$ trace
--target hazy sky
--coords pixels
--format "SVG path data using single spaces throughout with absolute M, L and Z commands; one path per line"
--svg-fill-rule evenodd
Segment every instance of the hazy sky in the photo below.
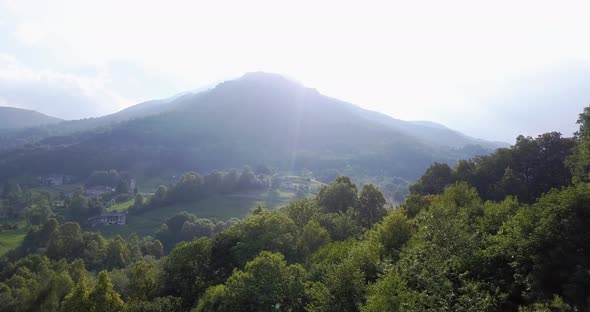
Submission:
M 342 1 L 146 1 L 60 1 L 0 0 L 0 105 L 24 107 L 65 118 L 76 118 L 106 114 L 147 99 L 160 98 L 248 72 L 260 70 L 285 74 L 325 94 L 403 119 L 437 121 L 474 136 L 511 142 L 518 133 L 533 135 L 555 129 L 569 135 L 576 127 L 577 114 L 590 102 L 590 1 Z

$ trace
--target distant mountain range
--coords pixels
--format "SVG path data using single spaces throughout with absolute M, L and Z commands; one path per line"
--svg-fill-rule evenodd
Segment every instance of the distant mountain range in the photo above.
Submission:
M 189 170 L 207 171 L 247 165 L 267 164 L 283 169 L 335 170 L 353 175 L 392 176 L 414 179 L 433 161 L 453 162 L 461 158 L 487 153 L 503 144 L 470 137 L 441 125 L 426 121 L 413 122 L 403 121 L 332 98 L 276 74 L 260 73 L 249 73 L 238 79 L 224 82 L 206 91 L 184 94 L 167 99 L 144 102 L 108 116 L 60 123 L 22 130 L 5 132 L 0 139 L 5 151 L 0 157 L 0 179 L 25 174 L 62 173 L 82 176 L 99 169 L 115 169 L 156 174 Z
M 30 110 L 16 108 L 10 107 L 0 107 L 0 130 L 13 129 L 19 129 L 42 126 L 45 125 L 56 124 L 62 121 L 61 119 L 54 117 L 48 116 L 38 112 Z

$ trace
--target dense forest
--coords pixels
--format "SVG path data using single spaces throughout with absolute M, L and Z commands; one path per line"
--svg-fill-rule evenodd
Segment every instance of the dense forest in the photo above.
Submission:
M 281 209 L 273 210 L 257 207 L 246 219 L 220 223 L 183 213 L 170 218 L 153 237 L 104 238 L 100 234 L 82 229 L 78 223 L 49 218 L 30 228 L 23 243 L 2 258 L 0 277 L 0 306 L 6 311 L 365 311 L 590 311 L 590 177 L 590 111 L 589 107 L 580 116 L 580 129 L 574 138 L 563 138 L 556 132 L 533 138 L 519 137 L 514 146 L 498 150 L 493 154 L 459 162 L 454 168 L 441 164 L 433 164 L 411 189 L 411 193 L 403 204 L 395 209 L 386 209 L 386 200 L 378 188 L 370 184 L 359 187 L 346 177 L 339 177 L 323 187 L 315 197 L 296 200 Z M 179 200 L 202 191 L 205 179 L 195 174 L 186 174 L 174 189 L 161 191 L 162 200 Z M 251 174 L 246 171 L 243 183 L 256 183 Z
M 348 177 L 339 177 L 321 189 L 317 196 L 294 201 L 282 209 L 270 210 L 258 206 L 246 219 L 220 223 L 183 213 L 170 218 L 153 237 L 136 237 L 106 239 L 97 233 L 84 230 L 75 222 L 60 221 L 50 218 L 30 229 L 22 245 L 7 254 L 1 262 L 0 304 L 5 311 L 502 311 L 585 311 L 590 309 L 590 256 L 589 252 L 590 198 L 590 108 L 580 115 L 580 130 L 572 140 L 552 132 L 535 138 L 519 137 L 515 145 L 485 156 L 459 162 L 454 168 L 441 164 L 433 164 L 411 189 L 411 193 L 400 207 L 387 211 L 385 198 L 377 187 L 367 183 L 359 189 Z M 205 179 L 193 173 L 184 176 L 176 186 L 150 200 L 184 200 L 185 196 L 204 191 Z M 242 183 L 257 183 L 254 175 L 246 171 Z

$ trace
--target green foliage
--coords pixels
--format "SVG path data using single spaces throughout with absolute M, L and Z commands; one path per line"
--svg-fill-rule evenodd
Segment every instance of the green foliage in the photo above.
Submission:
M 586 245 L 589 234 L 590 214 L 587 208 L 590 204 L 590 185 L 582 184 L 577 186 L 550 192 L 541 198 L 538 203 L 521 209 L 516 215 L 503 224 L 488 251 L 494 262 L 505 263 L 501 268 L 504 273 L 502 282 L 513 285 L 508 289 L 513 293 L 517 292 L 521 299 L 530 302 L 549 300 L 555 294 L 574 306 L 588 308 L 588 294 L 583 290 L 590 286 L 590 277 L 585 273 L 590 267 L 588 248 L 579 248 Z
M 420 194 L 439 194 L 443 192 L 445 187 L 451 184 L 455 181 L 452 170 L 447 164 L 441 163 L 433 163 L 426 171 L 418 180 L 415 184 L 410 187 L 410 192 Z
M 125 312 L 174 312 L 183 311 L 182 302 L 180 298 L 169 296 L 164 297 L 158 297 L 152 300 L 148 301 L 135 301 L 127 302 L 125 308 Z
M 118 312 L 124 310 L 124 303 L 121 299 L 119 294 L 113 289 L 113 285 L 106 271 L 101 271 L 98 275 L 98 281 L 94 289 L 88 297 L 89 305 L 87 308 L 92 312 Z
M 425 210 L 429 207 L 430 202 L 428 199 L 428 197 L 417 194 L 409 194 L 404 202 L 399 208 L 402 212 L 403 211 L 408 218 L 414 218 L 420 211 Z
M 121 180 L 116 184 L 115 191 L 116 194 L 127 194 L 131 192 L 132 190 L 130 189 L 128 181 Z
M 569 169 L 565 164 L 567 158 L 570 167 L 575 166 L 577 155 L 569 156 L 577 142 L 570 138 L 562 138 L 560 133 L 555 132 L 540 135 L 534 139 L 530 137 L 518 136 L 515 145 L 510 148 L 499 149 L 491 155 L 485 156 L 479 156 L 471 160 L 459 162 L 453 171 L 447 165 L 434 163 L 410 189 L 413 194 L 425 195 L 430 194 L 441 194 L 446 187 L 457 181 L 466 182 L 475 187 L 483 199 L 501 201 L 507 196 L 515 196 L 522 202 L 533 203 L 539 196 L 553 188 L 569 185 L 572 177 Z M 575 149 L 580 151 L 580 146 Z
M 129 211 L 133 214 L 138 215 L 150 210 L 162 209 L 166 206 L 187 203 L 192 203 L 217 194 L 257 191 L 264 189 L 268 186 L 265 179 L 259 179 L 248 166 L 240 174 L 236 169 L 232 169 L 227 172 L 222 172 L 216 171 L 204 176 L 194 172 L 190 172 L 183 174 L 178 182 L 169 188 L 162 185 L 158 187 L 155 193 L 147 203 L 143 197 L 139 197 L 140 194 L 136 195 L 136 203 Z
M 289 260 L 296 258 L 297 228 L 295 224 L 284 212 L 275 210 L 273 211 L 263 210 L 262 212 L 253 215 L 249 218 L 235 225 L 230 231 L 235 231 L 237 240 L 235 246 L 231 249 L 239 263 L 244 264 L 262 251 L 269 251 L 281 253 Z
M 527 306 L 523 306 L 519 307 L 518 311 L 521 312 L 560 312 L 575 311 L 569 305 L 565 303 L 561 297 L 555 296 L 551 301 L 539 303 L 535 303 L 531 305 Z
M 356 188 L 348 178 L 339 178 L 314 199 L 301 199 L 280 210 L 268 210 L 260 206 L 246 219 L 219 228 L 221 224 L 186 213 L 175 215 L 164 223 L 156 236 L 169 246 L 176 245 L 167 256 L 160 240 L 116 237 L 107 241 L 99 233 L 84 232 L 76 222 L 63 223 L 51 218 L 41 226 L 32 226 L 19 248 L 7 254 L 0 264 L 0 304 L 8 311 L 185 311 L 193 307 L 195 311 L 543 311 L 585 311 L 589 309 L 590 233 L 590 185 L 582 182 L 545 193 L 535 203 L 522 205 L 514 195 L 493 201 L 483 201 L 476 186 L 464 181 L 444 186 L 442 194 L 430 195 L 411 194 L 403 205 L 381 218 L 375 218 L 376 207 L 382 207 L 382 195 L 374 186 L 366 185 L 358 198 Z M 502 184 L 494 184 L 494 196 L 502 193 L 502 187 L 523 185 L 516 166 L 502 170 Z M 536 149 L 537 143 L 525 139 L 518 146 L 519 152 Z M 461 162 L 463 178 L 482 168 Z M 504 158 L 512 152 L 498 151 L 498 157 Z M 537 164 L 528 168 L 543 167 Z
M 83 195 L 81 191 L 77 191 L 69 201 L 67 207 L 69 213 L 69 217 L 73 220 L 81 222 L 86 220 L 91 214 L 88 201 Z
M 90 295 L 93 290 L 90 283 L 85 275 L 81 275 L 76 285 L 72 290 L 65 298 L 63 305 L 63 311 L 90 311 L 92 304 L 90 300 Z
M 172 251 L 164 263 L 164 288 L 166 293 L 175 296 L 182 298 L 184 306 L 192 306 L 198 298 L 212 282 L 211 257 L 211 243 L 206 237 L 188 242 L 179 243 Z
M 128 289 L 129 289 L 129 297 L 134 300 L 141 301 L 146 301 L 154 297 L 159 292 L 159 273 L 158 269 L 154 263 L 149 263 L 144 261 L 140 261 L 132 264 L 130 273 Z
M 368 291 L 366 304 L 361 308 L 361 312 L 401 311 L 416 311 L 416 295 L 411 292 L 403 279 L 392 271 L 388 271 L 386 275 L 380 279 L 377 283 L 369 286 Z
M 324 245 L 330 242 L 330 236 L 327 230 L 320 225 L 317 221 L 311 221 L 306 225 L 305 225 L 297 243 L 297 247 L 304 256 L 308 256 L 310 255 Z
M 304 268 L 299 265 L 288 265 L 281 253 L 261 252 L 257 257 L 247 263 L 243 271 L 237 270 L 229 277 L 224 285 L 220 285 L 209 288 L 204 296 L 197 305 L 196 311 L 302 311 L 305 304 L 305 284 L 308 279 L 308 275 Z
M 402 248 L 410 239 L 414 231 L 412 226 L 401 210 L 396 210 L 389 213 L 380 224 L 376 225 L 369 235 L 369 239 L 379 244 L 382 249 L 381 254 L 384 257 L 388 259 L 397 260 Z
M 25 217 L 28 223 L 32 225 L 39 225 L 43 224 L 49 220 L 53 215 L 51 208 L 48 201 L 42 201 L 32 205 L 25 210 Z
M 157 257 L 162 255 L 161 243 L 150 239 L 142 240 L 125 240 L 119 237 L 109 241 L 105 240 L 99 233 L 82 231 L 78 223 L 68 222 L 60 225 L 55 219 L 50 219 L 41 227 L 35 227 L 30 229 L 19 248 L 13 250 L 7 254 L 7 258 L 14 261 L 30 253 L 37 253 L 42 254 L 53 260 L 65 259 L 70 262 L 80 258 L 91 270 L 122 268 L 146 255 Z
M 204 295 L 200 298 L 196 307 L 192 312 L 220 312 L 224 311 L 229 310 L 227 303 L 227 298 L 229 298 L 229 294 L 226 286 L 222 284 L 223 285 L 218 285 L 209 287 L 206 291 Z
M 585 108 L 583 112 L 579 116 L 578 123 L 580 127 L 579 128 L 575 135 L 576 145 L 572 154 L 567 159 L 567 164 L 573 175 L 573 179 L 575 183 L 584 182 L 590 182 L 590 106 Z
M 316 201 L 312 199 L 299 199 L 289 203 L 285 209 L 285 212 L 290 219 L 293 220 L 298 227 L 302 228 L 306 225 L 311 221 L 317 218 L 320 214 L 320 209 Z
M 357 206 L 357 188 L 348 177 L 339 177 L 328 185 L 322 187 L 317 196 L 318 203 L 325 211 L 335 213 L 340 212 L 344 212 L 349 208 L 353 208 Z
M 195 238 L 204 237 L 209 237 L 216 233 L 220 232 L 232 224 L 231 220 L 226 222 L 220 221 L 216 221 L 208 219 L 198 218 L 194 215 L 183 211 L 166 220 L 166 222 L 161 226 L 159 231 L 156 234 L 156 238 L 166 246 L 166 250 L 171 250 L 178 242 L 185 241 L 189 241 Z
M 386 201 L 382 193 L 375 185 L 371 184 L 365 184 L 360 192 L 358 205 L 359 209 L 359 217 L 362 224 L 366 227 L 370 227 L 381 220 L 385 216 L 387 212 L 384 207 L 386 203 Z
M 360 305 L 363 303 L 366 289 L 365 277 L 361 270 L 355 265 L 353 261 L 344 261 L 331 269 L 327 272 L 320 282 L 313 283 L 307 290 L 308 295 L 311 301 L 305 309 L 309 311 L 323 311 L 330 312 L 359 311 Z
M 323 214 L 319 216 L 319 223 L 328 230 L 331 238 L 335 240 L 344 240 L 353 237 L 357 237 L 361 235 L 364 230 L 358 221 L 358 212 L 351 208 L 344 212 Z

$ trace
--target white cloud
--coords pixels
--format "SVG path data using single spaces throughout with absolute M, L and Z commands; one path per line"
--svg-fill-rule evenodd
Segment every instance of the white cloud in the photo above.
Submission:
M 77 119 L 107 114 L 133 104 L 128 100 L 109 90 L 104 87 L 103 77 L 86 78 L 66 73 L 44 70 L 34 70 L 19 63 L 15 57 L 0 53 L 0 92 L 2 96 L 4 105 L 37 110 L 50 115 L 67 119 Z

